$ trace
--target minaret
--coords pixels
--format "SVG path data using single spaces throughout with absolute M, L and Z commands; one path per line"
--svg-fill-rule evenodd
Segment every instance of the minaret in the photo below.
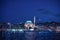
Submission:
M 35 27 L 36 18 L 34 15 L 34 25 Z

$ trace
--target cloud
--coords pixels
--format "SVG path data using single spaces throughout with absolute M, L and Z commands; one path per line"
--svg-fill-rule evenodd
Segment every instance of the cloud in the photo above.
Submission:
M 49 14 L 47 15 L 54 14 L 54 13 L 49 10 L 45 9 L 37 9 L 37 12 L 44 14 Z
M 55 16 L 60 23 L 60 13 L 56 13 Z
M 56 15 L 54 15 L 58 18 L 60 18 L 60 13 L 56 13 Z
M 42 12 L 40 11 L 44 11 L 44 9 L 37 9 L 37 11 Z

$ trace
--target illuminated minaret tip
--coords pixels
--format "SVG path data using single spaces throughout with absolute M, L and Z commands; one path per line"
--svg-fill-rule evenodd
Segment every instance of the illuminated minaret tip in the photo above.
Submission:
M 34 15 L 34 25 L 35 27 L 36 18 Z

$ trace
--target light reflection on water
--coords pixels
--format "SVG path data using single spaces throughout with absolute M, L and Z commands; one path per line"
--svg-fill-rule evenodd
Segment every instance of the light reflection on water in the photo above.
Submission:
M 45 31 L 37 31 L 39 32 L 35 31 L 29 31 L 19 32 L 17 31 L 15 32 L 9 31 L 1 33 L 6 35 L 2 35 L 6 38 L 3 40 L 53 40 L 53 35 L 54 33 L 47 30 Z

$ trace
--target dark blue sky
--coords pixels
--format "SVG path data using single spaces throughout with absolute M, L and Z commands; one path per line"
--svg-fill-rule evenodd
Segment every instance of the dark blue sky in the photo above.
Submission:
M 58 0 L 2 0 L 1 3 L 1 8 L 0 6 L 1 10 L 0 16 L 1 20 L 0 21 L 3 22 L 10 22 L 14 23 L 25 22 L 27 20 L 33 20 L 33 18 L 35 15 L 37 19 L 36 19 L 38 23 L 40 18 L 40 21 L 44 22 L 49 21 L 49 22 L 52 21 L 60 22 L 60 1 Z

